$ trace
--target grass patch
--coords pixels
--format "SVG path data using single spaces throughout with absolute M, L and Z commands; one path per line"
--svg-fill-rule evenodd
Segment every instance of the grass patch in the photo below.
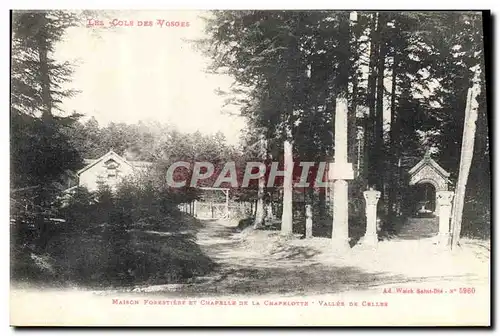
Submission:
M 204 275 L 213 269 L 214 263 L 204 254 L 196 243 L 195 233 L 202 225 L 195 219 L 182 213 L 171 217 L 165 217 L 164 226 L 157 223 L 148 224 L 142 222 L 126 231 L 109 224 L 103 224 L 91 227 L 84 232 L 68 228 L 51 237 L 44 249 L 35 251 L 28 246 L 15 248 L 12 254 L 11 274 L 13 280 L 58 285 L 73 285 L 93 287 L 105 287 L 139 285 L 151 285 L 175 283 L 183 283 L 196 276 Z M 171 224 L 176 223 L 175 231 L 171 230 Z M 180 227 L 187 232 L 178 232 Z

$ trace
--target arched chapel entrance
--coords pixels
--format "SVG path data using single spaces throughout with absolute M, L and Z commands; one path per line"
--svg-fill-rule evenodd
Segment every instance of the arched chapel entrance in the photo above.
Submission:
M 409 188 L 405 197 L 405 203 L 409 212 L 405 222 L 402 226 L 398 234 L 399 238 L 404 239 L 419 239 L 438 236 L 440 242 L 445 244 L 449 236 L 449 215 L 453 193 L 448 190 L 448 178 L 450 174 L 446 171 L 435 161 L 431 157 L 427 152 L 423 159 L 414 166 L 409 172 Z
M 450 174 L 446 171 L 435 161 L 431 157 L 429 152 L 427 152 L 422 160 L 409 170 L 410 180 L 409 184 L 416 187 L 415 198 L 415 205 L 416 211 L 422 213 L 431 212 L 437 216 L 439 213 L 439 205 L 438 198 L 441 193 L 448 191 L 448 179 Z
M 410 199 L 412 203 L 411 215 L 419 217 L 427 217 L 434 216 L 436 212 L 436 190 L 435 185 L 427 181 L 423 181 L 410 187 Z

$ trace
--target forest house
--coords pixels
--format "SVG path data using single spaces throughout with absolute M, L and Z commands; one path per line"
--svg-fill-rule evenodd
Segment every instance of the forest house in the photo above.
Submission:
M 78 180 L 78 186 L 86 187 L 89 191 L 94 191 L 98 189 L 99 185 L 104 184 L 108 185 L 113 189 L 125 177 L 130 176 L 147 170 L 153 163 L 144 161 L 130 161 L 119 155 L 112 150 L 109 151 L 109 152 L 97 159 L 84 159 L 86 166 L 77 172 Z

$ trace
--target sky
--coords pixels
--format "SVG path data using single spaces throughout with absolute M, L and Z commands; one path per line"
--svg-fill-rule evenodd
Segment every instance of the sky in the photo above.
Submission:
M 221 112 L 238 113 L 233 109 L 223 108 L 224 98 L 213 92 L 217 89 L 227 90 L 233 81 L 229 76 L 208 74 L 205 70 L 211 61 L 195 49 L 190 41 L 204 36 L 204 24 L 200 16 L 205 12 L 187 11 L 124 11 L 107 13 L 107 18 L 101 19 L 97 13 L 94 20 L 100 20 L 106 26 L 78 27 L 69 29 L 64 40 L 58 46 L 55 52 L 55 59 L 72 61 L 78 65 L 69 87 L 81 91 L 76 97 L 66 99 L 62 105 L 64 110 L 70 112 L 74 110 L 88 117 L 94 116 L 102 126 L 112 122 L 134 123 L 140 120 L 154 120 L 175 125 L 180 131 L 189 132 L 199 131 L 206 134 L 222 131 L 230 143 L 237 144 L 240 131 L 245 125 L 243 118 Z M 189 22 L 189 27 L 167 27 L 165 23 L 161 26 L 157 24 L 157 20 Z M 109 28 L 113 20 L 126 22 L 133 21 L 133 26 L 118 26 Z M 152 21 L 152 26 L 138 26 L 137 21 Z

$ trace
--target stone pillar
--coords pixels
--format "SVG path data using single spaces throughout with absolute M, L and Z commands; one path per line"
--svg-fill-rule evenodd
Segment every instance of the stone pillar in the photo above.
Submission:
M 349 248 L 348 224 L 348 185 L 347 180 L 352 180 L 354 176 L 352 164 L 347 162 L 347 149 L 348 143 L 347 126 L 347 99 L 339 97 L 336 101 L 335 122 L 335 142 L 334 146 L 335 152 L 334 162 L 329 165 L 329 180 L 333 182 L 333 216 L 332 239 L 335 247 L 341 249 L 345 249 Z
M 437 217 L 441 216 L 440 215 L 440 206 L 438 202 L 438 195 L 439 191 L 437 189 L 436 191 L 435 202 L 435 206 L 434 215 Z
M 366 221 L 366 231 L 360 242 L 360 245 L 376 248 L 378 244 L 377 223 L 377 205 L 379 200 L 381 196 L 381 192 L 371 188 L 363 193 L 366 203 L 365 209 Z
M 312 227 L 313 223 L 312 216 L 312 206 L 309 204 L 307 204 L 306 207 L 306 225 L 305 238 L 307 239 L 312 238 Z
M 447 246 L 449 242 L 450 236 L 450 227 L 451 203 L 453 199 L 454 193 L 453 191 L 437 191 L 436 194 L 436 198 L 437 204 L 439 211 L 438 215 L 439 217 L 439 227 L 438 240 L 439 244 L 443 246 Z

